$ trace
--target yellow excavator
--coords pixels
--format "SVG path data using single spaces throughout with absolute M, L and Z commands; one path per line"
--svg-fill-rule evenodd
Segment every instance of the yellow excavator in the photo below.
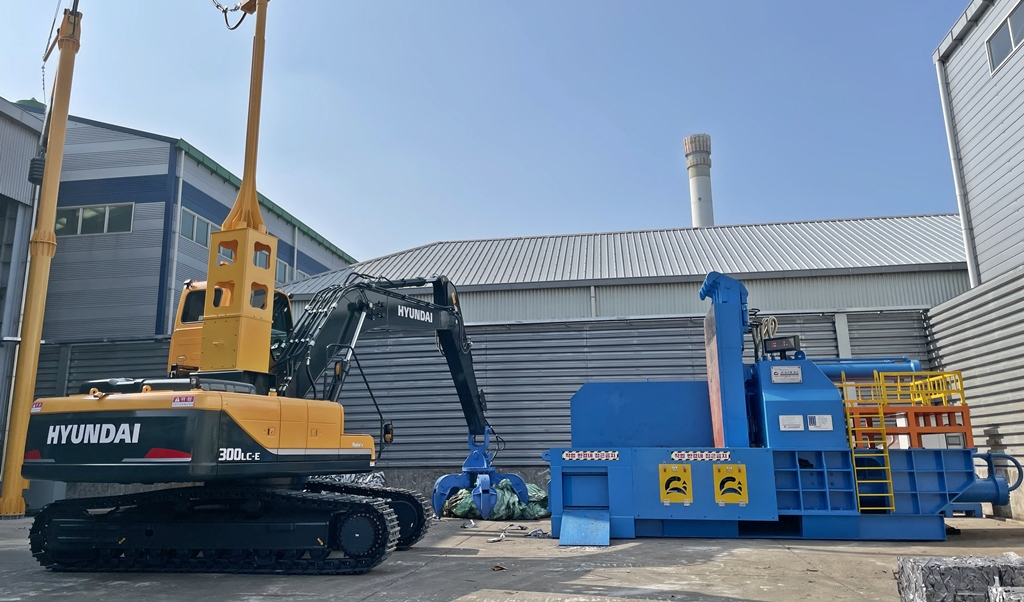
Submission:
M 442 477 L 435 492 L 435 504 L 453 493 L 453 483 L 477 483 L 477 499 L 494 498 L 488 478 L 511 477 L 521 500 L 526 501 L 526 486 L 517 476 L 496 474 L 485 449 L 490 433 L 454 284 L 442 276 L 395 281 L 352 273 L 346 282 L 320 290 L 294 325 L 287 297 L 274 289 L 277 240 L 266 231 L 257 200 L 255 176 L 265 21 L 267 0 L 251 0 L 242 9 L 256 14 L 256 22 L 244 175 L 236 201 L 220 231 L 212 234 L 207 282 L 187 282 L 182 290 L 165 379 L 112 378 L 85 382 L 76 395 L 35 400 L 31 408 L 22 472 L 24 478 L 71 482 L 169 484 L 176 486 L 125 495 L 59 500 L 38 513 L 29 534 L 32 553 L 43 566 L 61 571 L 137 571 L 338 574 L 367 572 L 397 549 L 407 548 L 423 537 L 432 517 L 430 505 L 417 492 L 340 482 L 319 476 L 371 472 L 380 448 L 392 442 L 394 429 L 382 416 L 378 444 L 371 435 L 346 433 L 340 395 L 361 333 L 377 330 L 433 333 L 449 367 L 467 421 L 473 453 L 466 464 L 474 473 Z M 409 287 L 433 289 L 431 302 L 400 292 Z M 474 438 L 483 436 L 485 445 L 474 447 Z

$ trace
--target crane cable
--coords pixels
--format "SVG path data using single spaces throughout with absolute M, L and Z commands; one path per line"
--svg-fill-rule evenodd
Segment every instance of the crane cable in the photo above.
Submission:
M 56 26 L 56 22 L 63 0 L 58 0 L 56 6 L 51 25 L 44 50 L 41 66 L 42 82 L 42 94 L 43 102 L 47 104 L 46 87 L 46 80 L 45 65 L 51 51 L 52 45 L 54 42 L 53 36 Z
M 239 20 L 232 26 L 229 21 L 228 16 L 228 12 L 233 12 L 240 11 L 243 3 L 241 2 L 230 8 L 221 4 L 215 0 L 211 0 L 214 6 L 223 13 L 226 27 L 230 30 L 234 30 L 238 28 L 244 20 L 247 14 L 248 13 L 243 12 Z

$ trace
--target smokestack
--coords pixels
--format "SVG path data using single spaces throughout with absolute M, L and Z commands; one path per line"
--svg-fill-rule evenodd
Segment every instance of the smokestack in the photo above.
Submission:
M 694 134 L 684 138 L 684 149 L 689 177 L 692 224 L 696 228 L 714 227 L 714 220 L 710 174 L 711 162 L 710 158 L 711 148 L 711 139 L 709 134 Z

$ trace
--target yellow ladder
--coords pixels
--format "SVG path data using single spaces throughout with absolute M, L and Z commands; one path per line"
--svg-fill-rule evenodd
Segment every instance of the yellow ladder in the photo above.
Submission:
M 844 398 L 846 410 L 848 438 L 851 450 L 858 511 L 894 511 L 895 508 L 888 442 L 885 425 L 884 399 L 850 399 L 844 388 Z M 875 462 L 868 460 L 868 465 L 858 466 L 858 458 L 875 458 Z M 870 409 L 866 412 L 856 410 Z M 881 464 L 875 465 L 878 460 Z

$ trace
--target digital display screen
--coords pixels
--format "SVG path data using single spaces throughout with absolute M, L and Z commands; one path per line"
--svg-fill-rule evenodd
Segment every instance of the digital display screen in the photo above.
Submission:
M 799 349 L 799 344 L 798 337 L 794 336 L 782 337 L 766 339 L 764 342 L 764 351 L 769 352 L 794 350 Z

